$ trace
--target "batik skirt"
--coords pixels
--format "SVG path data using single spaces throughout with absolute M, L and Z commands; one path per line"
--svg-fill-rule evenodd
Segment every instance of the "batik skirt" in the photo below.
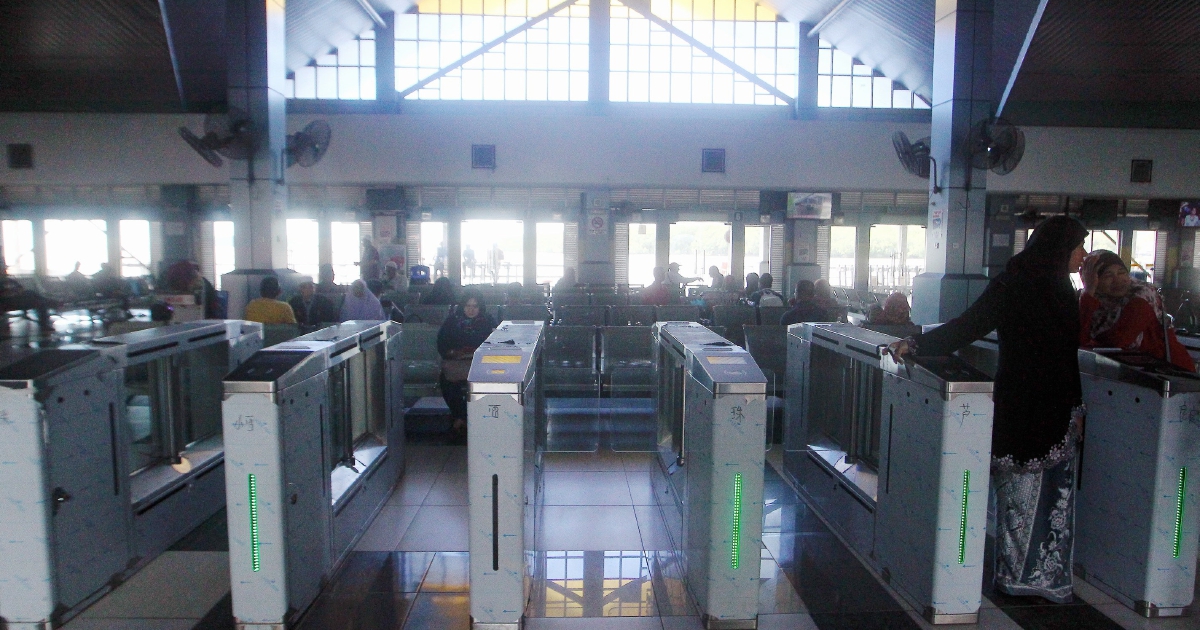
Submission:
M 993 460 L 992 481 L 996 495 L 996 543 L 994 585 L 1000 592 L 1017 596 L 1039 596 L 1056 603 L 1068 603 L 1073 599 L 1072 582 L 1075 496 L 1078 455 L 1077 428 L 1083 412 L 1079 410 L 1064 441 L 1042 459 L 1017 467 L 1011 465 L 1011 460 Z

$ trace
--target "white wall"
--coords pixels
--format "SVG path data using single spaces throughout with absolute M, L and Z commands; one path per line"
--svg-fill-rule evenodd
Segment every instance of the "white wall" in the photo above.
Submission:
M 922 190 L 923 184 L 899 168 L 889 136 L 899 128 L 915 139 L 928 134 L 927 125 L 869 122 L 793 121 L 772 110 L 729 116 L 727 110 L 687 110 L 620 108 L 608 115 L 592 115 L 584 108 L 499 108 L 500 113 L 478 114 L 487 107 L 396 115 L 330 115 L 334 138 L 326 158 L 313 169 L 291 168 L 287 175 L 290 183 L 585 186 L 693 188 L 807 188 L 841 190 Z M 35 170 L 0 169 L 0 184 L 118 185 L 168 183 L 219 183 L 227 180 L 227 169 L 210 167 L 179 138 L 176 127 L 186 124 L 199 134 L 203 116 L 90 114 L 0 114 L 0 143 L 29 142 L 34 145 Z M 1026 192 L 1147 197 L 1200 197 L 1200 131 L 1028 128 L 1025 159 L 1009 176 L 989 175 L 989 189 L 999 192 Z M 470 169 L 470 144 L 497 144 L 497 170 Z M 727 174 L 700 174 L 700 151 L 704 148 L 726 148 Z M 1154 159 L 1154 184 L 1129 184 L 1130 159 Z M 288 124 L 294 131 L 318 116 L 293 114 Z

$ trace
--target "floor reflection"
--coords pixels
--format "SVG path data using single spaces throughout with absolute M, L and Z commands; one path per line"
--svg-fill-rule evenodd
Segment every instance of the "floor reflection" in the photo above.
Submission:
M 648 557 L 642 550 L 618 551 L 552 551 L 538 552 L 538 574 L 535 578 L 530 606 L 526 613 L 527 617 L 633 617 L 659 615 Z

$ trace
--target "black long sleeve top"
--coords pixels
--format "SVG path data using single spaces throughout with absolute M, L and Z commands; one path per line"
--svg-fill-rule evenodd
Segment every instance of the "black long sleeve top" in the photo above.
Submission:
M 443 358 L 447 358 L 451 350 L 467 350 L 474 351 L 482 344 L 497 326 L 495 319 L 489 314 L 482 312 L 475 318 L 467 318 L 462 312 L 461 307 L 456 307 L 454 313 L 445 320 L 439 331 L 437 339 L 437 345 L 439 353 Z
M 992 280 L 980 298 L 961 315 L 930 332 L 916 337 L 918 355 L 947 355 L 996 330 L 999 338 L 998 368 L 994 383 L 994 423 L 992 449 L 994 458 L 1010 457 L 1017 466 L 1045 456 L 1066 437 L 1073 408 L 1082 403 L 1078 363 L 1079 331 L 1078 303 L 1074 291 L 1064 279 L 1006 272 Z

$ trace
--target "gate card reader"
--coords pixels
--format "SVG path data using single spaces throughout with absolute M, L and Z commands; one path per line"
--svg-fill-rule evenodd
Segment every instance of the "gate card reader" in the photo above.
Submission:
M 1082 391 L 1087 410 L 1076 509 L 1076 533 L 1074 556 L 1076 573 L 1141 615 L 1151 617 L 1180 615 L 1193 599 L 1197 553 L 1200 494 L 1195 478 L 1200 471 L 1200 378 L 1153 357 L 1136 353 L 1079 351 Z

